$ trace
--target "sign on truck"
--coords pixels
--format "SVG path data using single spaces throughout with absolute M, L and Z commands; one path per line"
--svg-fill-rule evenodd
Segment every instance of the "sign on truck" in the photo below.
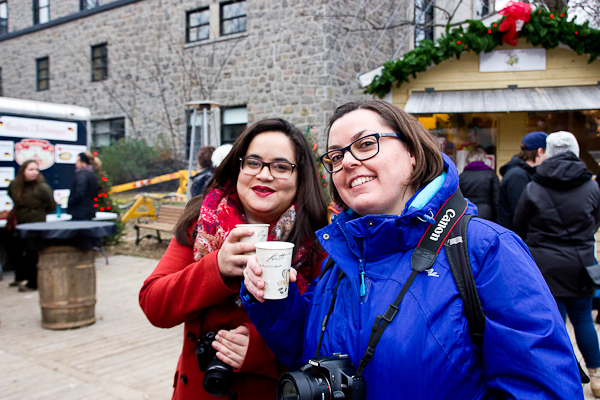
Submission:
M 84 107 L 0 97 L 0 211 L 12 209 L 12 202 L 7 193 L 8 186 L 15 176 L 19 168 L 26 160 L 33 159 L 37 161 L 40 170 L 47 182 L 53 190 L 55 199 L 62 207 L 66 207 L 71 184 L 75 176 L 75 164 L 78 154 L 88 150 L 91 136 L 90 110 Z

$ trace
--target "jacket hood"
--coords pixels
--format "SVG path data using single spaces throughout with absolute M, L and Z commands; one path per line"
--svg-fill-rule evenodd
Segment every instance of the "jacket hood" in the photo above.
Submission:
M 578 158 L 573 152 L 567 151 L 549 158 L 539 165 L 533 178 L 535 181 L 543 186 L 550 187 L 559 190 L 567 190 L 581 185 L 591 179 L 592 173 L 586 169 L 585 163 Z
M 504 176 L 510 169 L 519 167 L 520 168 L 524 169 L 532 175 L 535 171 L 535 167 L 532 167 L 524 161 L 520 159 L 517 155 L 514 155 L 510 161 L 501 167 L 499 171 L 502 176 Z
M 355 276 L 357 272 L 344 267 L 343 259 L 369 261 L 389 254 L 405 251 L 416 246 L 430 224 L 435 223 L 434 217 L 447 200 L 459 187 L 459 179 L 457 170 L 454 163 L 443 153 L 445 171 L 429 184 L 418 191 L 411 197 L 400 215 L 371 215 L 361 216 L 349 209 L 338 215 L 331 224 L 317 232 L 317 237 L 327 253 L 340 264 L 347 276 Z M 476 214 L 476 207 L 469 202 L 468 214 Z M 339 243 L 346 243 L 346 246 L 340 246 Z M 367 247 L 369 251 L 365 254 Z

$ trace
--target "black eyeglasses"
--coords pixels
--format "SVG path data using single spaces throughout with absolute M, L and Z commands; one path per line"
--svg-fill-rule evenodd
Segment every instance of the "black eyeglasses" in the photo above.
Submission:
M 362 137 L 356 140 L 346 147 L 329 151 L 320 157 L 320 159 L 324 167 L 330 174 L 341 170 L 345 152 L 349 151 L 356 160 L 363 161 L 375 157 L 379 151 L 379 139 L 382 137 L 394 137 L 403 140 L 403 135 L 400 133 L 374 133 Z
M 249 157 L 240 157 L 240 170 L 244 173 L 248 175 L 254 176 L 260 173 L 265 166 L 268 167 L 270 173 L 274 178 L 285 179 L 290 178 L 295 168 L 298 168 L 298 165 L 286 161 L 264 162 L 256 158 L 248 156 Z

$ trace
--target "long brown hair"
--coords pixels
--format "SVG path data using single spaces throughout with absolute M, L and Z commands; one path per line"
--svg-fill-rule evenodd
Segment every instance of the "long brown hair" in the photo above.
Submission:
M 175 228 L 175 234 L 177 241 L 183 245 L 192 246 L 189 240 L 189 227 L 198 219 L 203 198 L 209 191 L 215 188 L 223 189 L 229 181 L 236 186 L 240 170 L 240 157 L 244 157 L 251 142 L 258 135 L 264 132 L 279 132 L 287 136 L 291 141 L 298 167 L 298 188 L 296 196 L 296 204 L 297 204 L 295 225 L 288 240 L 296 244 L 295 249 L 298 249 L 300 244 L 309 241 L 316 245 L 315 231 L 327 225 L 326 202 L 318 178 L 318 174 L 309 144 L 300 130 L 286 120 L 279 118 L 261 120 L 245 129 L 235 143 L 227 156 L 215 171 L 213 177 L 206 187 L 202 196 L 196 196 L 190 201 Z
M 26 182 L 25 178 L 24 174 L 26 169 L 29 164 L 38 162 L 30 159 L 25 161 L 20 167 L 15 178 L 16 190 L 16 200 L 19 204 L 22 201 L 26 190 L 26 183 L 30 185 L 35 194 L 38 195 L 39 187 L 41 183 L 45 182 L 45 179 L 41 173 L 42 172 L 38 173 L 38 176 L 35 181 L 31 182 Z
M 444 166 L 443 159 L 434 137 L 415 117 L 405 112 L 393 104 L 380 100 L 364 100 L 366 101 L 350 102 L 338 107 L 330 119 L 326 130 L 328 143 L 331 126 L 339 119 L 350 112 L 361 109 L 373 111 L 379 115 L 382 123 L 390 128 L 395 132 L 404 134 L 402 140 L 406 145 L 410 154 L 415 158 L 416 164 L 407 186 L 414 186 L 417 190 L 426 185 L 442 173 Z M 330 187 L 331 197 L 335 203 L 345 209 L 348 208 L 341 198 L 333 183 Z

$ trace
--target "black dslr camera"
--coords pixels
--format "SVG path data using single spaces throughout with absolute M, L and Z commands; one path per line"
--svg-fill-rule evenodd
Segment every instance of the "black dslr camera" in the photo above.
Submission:
M 346 355 L 336 353 L 332 356 L 324 356 L 311 359 L 298 371 L 285 373 L 279 378 L 277 390 L 277 400 L 318 400 L 341 399 L 364 400 L 366 396 L 366 389 L 364 380 L 360 377 L 355 377 L 356 370 Z
M 216 358 L 216 350 L 211 346 L 214 340 L 216 335 L 213 331 L 202 335 L 198 341 L 196 348 L 196 354 L 198 363 L 200 370 L 205 372 L 203 386 L 206 392 L 214 396 L 226 396 L 233 384 L 234 378 L 234 373 L 233 368 Z

